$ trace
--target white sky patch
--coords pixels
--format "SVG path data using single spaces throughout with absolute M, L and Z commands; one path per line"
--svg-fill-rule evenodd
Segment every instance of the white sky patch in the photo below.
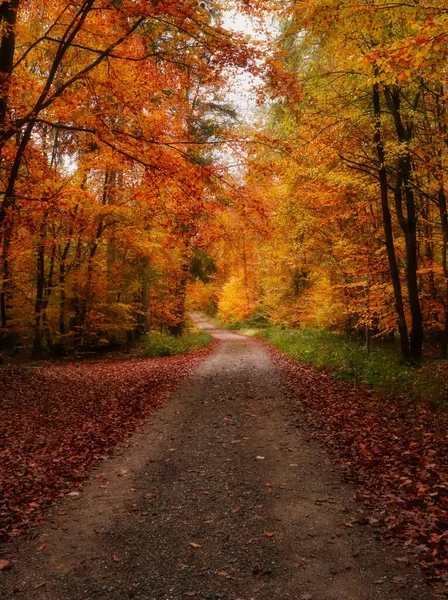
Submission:
M 239 72 L 232 73 L 228 92 L 226 93 L 226 97 L 239 113 L 241 120 L 250 123 L 255 121 L 257 113 L 256 92 L 256 88 L 262 86 L 263 82 L 260 78 L 253 75 L 244 69 L 240 69 Z M 255 43 L 260 42 L 266 42 L 268 38 L 266 35 L 255 22 L 245 15 L 235 10 L 230 10 L 225 13 L 222 25 L 229 30 L 244 34 L 252 39 Z

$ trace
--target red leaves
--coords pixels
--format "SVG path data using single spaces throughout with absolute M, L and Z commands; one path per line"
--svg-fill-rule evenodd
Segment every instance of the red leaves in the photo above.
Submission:
M 366 525 L 382 527 L 387 537 L 398 538 L 418 560 L 430 578 L 448 578 L 448 465 L 447 461 L 448 451 L 448 414 L 440 410 L 431 410 L 423 405 L 374 396 L 369 389 L 355 386 L 333 379 L 330 375 L 299 363 L 271 348 L 272 354 L 290 388 L 291 396 L 297 403 L 316 438 L 326 444 L 352 474 L 359 485 L 356 498 L 366 504 L 372 516 L 366 518 Z M 342 526 L 351 527 L 352 523 L 341 523 Z
M 0 541 L 6 541 L 12 536 L 20 534 L 26 525 L 32 522 L 64 494 L 71 493 L 74 500 L 80 497 L 79 491 L 75 494 L 69 490 L 79 485 L 99 458 L 108 454 L 113 447 L 134 429 L 154 408 L 165 400 L 172 389 L 183 381 L 207 350 L 201 350 L 190 355 L 158 359 L 92 362 L 73 364 L 58 364 L 30 369 L 19 369 L 0 372 L 0 413 L 2 417 L 0 421 Z
M 11 562 L 8 560 L 2 560 L 4 559 L 0 560 L 0 571 L 8 569 L 11 567 Z

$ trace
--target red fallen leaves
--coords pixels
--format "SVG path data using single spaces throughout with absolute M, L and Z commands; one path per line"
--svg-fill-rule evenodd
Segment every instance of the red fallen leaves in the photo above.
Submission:
M 188 355 L 154 359 L 51 364 L 40 367 L 0 371 L 0 541 L 5 541 L 20 533 L 60 497 L 85 479 L 96 462 L 135 429 L 150 412 L 164 401 L 173 389 L 183 382 L 200 360 L 210 352 L 210 347 Z
M 429 578 L 448 580 L 448 414 L 441 410 L 432 410 L 425 406 L 376 396 L 366 387 L 359 387 L 334 379 L 328 374 L 300 363 L 272 348 L 271 353 L 304 417 L 317 439 L 325 443 L 344 463 L 360 487 L 356 498 L 365 503 L 370 513 L 376 515 L 372 522 L 382 527 L 388 537 L 398 538 L 419 561 Z

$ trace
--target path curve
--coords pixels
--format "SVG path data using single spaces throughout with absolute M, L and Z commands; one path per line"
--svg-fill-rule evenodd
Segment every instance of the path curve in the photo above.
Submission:
M 40 600 L 181 600 L 189 597 L 204 600 L 428 600 L 434 597 L 417 569 L 400 561 L 400 551 L 384 545 L 371 527 L 350 527 L 355 510 L 352 500 L 353 491 L 322 449 L 312 442 L 283 390 L 282 383 L 263 344 L 234 333 L 216 330 L 203 319 L 200 324 L 221 341 L 216 349 L 165 406 L 155 412 L 137 435 L 132 436 L 114 459 L 100 463 L 80 496 L 72 495 L 54 510 L 48 523 L 35 530 L 35 539 L 27 541 L 14 559 L 12 570 L 0 572 L 0 597 Z

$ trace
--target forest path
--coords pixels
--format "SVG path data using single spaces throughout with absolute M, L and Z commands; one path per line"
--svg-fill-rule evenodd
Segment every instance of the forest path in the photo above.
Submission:
M 201 322 L 221 342 L 186 384 L 180 388 L 166 405 L 154 412 L 140 432 L 132 437 L 116 457 L 101 463 L 80 495 L 72 495 L 54 510 L 49 523 L 40 527 L 34 540 L 27 542 L 9 570 L 0 573 L 0 597 L 40 600 L 138 599 L 143 600 L 221 599 L 230 600 L 412 600 L 433 598 L 417 570 L 399 561 L 400 553 L 377 540 L 371 527 L 347 526 L 355 514 L 351 488 L 320 447 L 310 440 L 299 415 L 291 407 L 264 344 L 233 333 L 213 330 L 211 325 Z

